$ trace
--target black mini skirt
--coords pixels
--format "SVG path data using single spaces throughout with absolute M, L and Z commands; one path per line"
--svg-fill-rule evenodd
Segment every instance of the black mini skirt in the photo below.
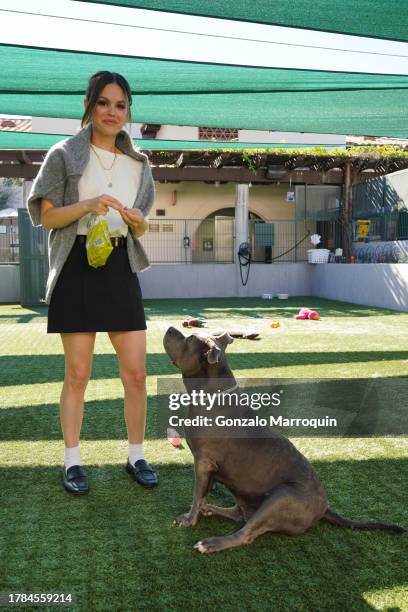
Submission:
M 98 268 L 91 267 L 88 262 L 85 241 L 77 238 L 61 271 L 52 293 L 48 311 L 47 333 L 147 330 L 141 290 L 137 274 L 132 272 L 127 254 L 126 239 L 119 245 L 113 247 L 105 265 Z

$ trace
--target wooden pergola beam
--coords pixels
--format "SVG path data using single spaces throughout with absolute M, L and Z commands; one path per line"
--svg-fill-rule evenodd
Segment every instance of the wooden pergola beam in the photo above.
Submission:
M 161 182 L 199 181 L 210 182 L 218 181 L 223 182 L 240 182 L 256 184 L 272 184 L 277 182 L 277 179 L 272 180 L 267 178 L 265 168 L 260 169 L 255 172 L 245 167 L 224 167 L 215 169 L 204 166 L 200 167 L 196 166 L 189 166 L 184 168 L 162 167 L 153 167 L 152 171 L 154 179 Z M 293 172 L 287 173 L 278 179 L 280 183 L 289 183 L 289 177 L 293 183 L 302 183 L 307 182 L 311 184 L 322 184 L 322 174 L 317 172 L 299 173 Z M 330 184 L 343 184 L 343 173 L 341 172 L 333 173 L 326 177 L 325 183 Z
M 273 155 L 266 152 L 246 158 L 239 152 L 193 151 L 166 151 L 168 152 L 147 151 L 155 180 L 171 182 L 192 181 L 248 182 L 266 184 L 276 182 L 284 182 L 318 184 L 343 184 L 345 168 L 352 162 L 354 168 L 353 183 L 363 181 L 392 172 L 408 168 L 408 158 L 345 157 L 328 155 L 324 156 L 302 155 L 292 156 L 281 154 Z M 0 151 L 0 177 L 22 178 L 31 180 L 35 177 L 46 154 L 45 150 Z M 269 166 L 278 166 L 286 171 L 279 179 L 266 177 Z
M 278 179 L 271 180 L 266 177 L 266 168 L 259 169 L 255 172 L 246 167 L 230 167 L 212 168 L 205 166 L 159 167 L 152 166 L 153 179 L 160 182 L 202 181 L 211 182 L 219 181 L 223 183 L 232 182 L 245 182 L 255 184 L 287 183 L 291 180 L 292 184 L 315 184 L 342 185 L 344 181 L 344 174 L 342 170 L 318 171 L 289 171 Z M 0 177 L 9 178 L 23 178 L 27 180 L 33 180 L 39 171 L 40 164 L 32 164 L 2 163 L 0 167 Z M 367 173 L 355 172 L 353 183 L 365 181 L 385 174 L 379 170 Z
M 0 178 L 23 178 L 27 180 L 33 180 L 37 174 L 40 166 L 32 164 L 2 163 L 4 164 L 0 164 Z

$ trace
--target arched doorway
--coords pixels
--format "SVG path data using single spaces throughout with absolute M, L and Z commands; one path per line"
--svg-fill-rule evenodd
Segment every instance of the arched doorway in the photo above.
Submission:
M 217 263 L 234 263 L 234 231 L 235 211 L 235 207 L 226 207 L 213 212 L 204 219 L 197 228 L 194 233 L 192 243 L 192 263 L 212 262 Z M 253 220 L 262 218 L 258 215 L 249 211 L 249 239 L 253 244 Z

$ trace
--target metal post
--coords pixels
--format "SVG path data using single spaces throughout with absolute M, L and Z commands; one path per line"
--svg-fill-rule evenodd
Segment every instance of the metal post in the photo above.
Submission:
M 344 177 L 343 204 L 342 217 L 341 215 L 342 231 L 343 255 L 346 257 L 346 261 L 349 261 L 352 250 L 352 188 L 353 172 L 352 162 L 348 162 L 345 164 Z

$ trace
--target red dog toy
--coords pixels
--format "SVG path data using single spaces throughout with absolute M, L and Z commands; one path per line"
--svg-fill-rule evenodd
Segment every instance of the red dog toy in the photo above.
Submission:
M 192 318 L 182 321 L 182 326 L 185 327 L 204 327 L 205 323 L 204 319 L 195 318 Z

